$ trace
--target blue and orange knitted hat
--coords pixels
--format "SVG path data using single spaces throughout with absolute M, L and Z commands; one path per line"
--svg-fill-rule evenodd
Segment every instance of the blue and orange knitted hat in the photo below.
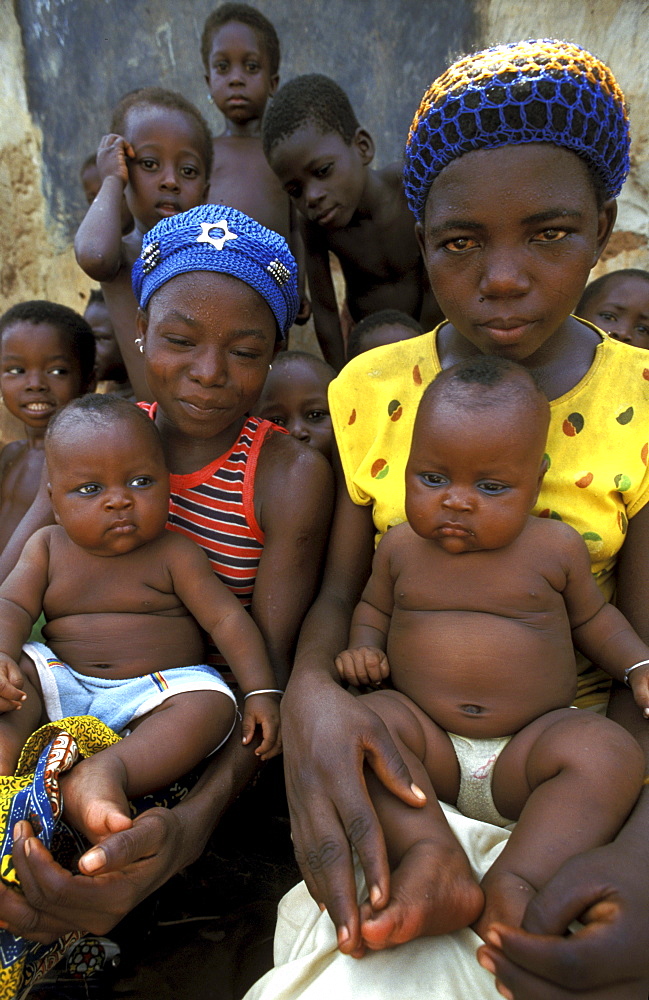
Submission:
M 409 206 L 419 222 L 423 219 L 425 202 L 434 179 L 451 162 L 469 151 L 513 144 L 548 142 L 570 149 L 583 158 L 601 181 L 608 198 L 618 196 L 629 169 L 629 124 L 623 94 L 609 68 L 585 49 L 564 41 L 540 39 L 493 47 L 460 59 L 429 86 L 415 115 L 405 149 L 404 185 Z
M 194 271 L 211 271 L 235 276 L 254 289 L 266 300 L 276 319 L 281 337 L 285 337 L 293 323 L 299 307 L 296 263 L 283 237 L 235 209 L 215 204 L 206 204 L 160 221 L 144 238 L 142 252 L 133 265 L 132 274 L 133 289 L 141 308 L 145 309 L 154 291 L 178 274 Z

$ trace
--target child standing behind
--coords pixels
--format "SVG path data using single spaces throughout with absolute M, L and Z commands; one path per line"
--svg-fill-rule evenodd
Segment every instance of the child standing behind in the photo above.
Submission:
M 105 382 L 100 391 L 116 393 L 127 398 L 133 399 L 133 392 L 115 335 L 109 312 L 101 289 L 92 289 L 84 314 L 84 318 L 91 328 L 95 341 L 96 352 L 95 375 L 98 383 Z
M 261 139 L 261 122 L 267 103 L 275 94 L 279 82 L 280 44 L 275 28 L 261 12 L 245 3 L 225 3 L 206 18 L 201 41 L 201 52 L 210 98 L 225 118 L 225 131 L 213 140 L 213 159 L 207 201 L 236 208 L 285 238 L 299 264 L 303 256 L 296 211 L 264 156 Z M 310 314 L 310 306 L 302 297 L 301 309 L 295 321 L 299 324 L 305 322 Z
M 24 424 L 27 438 L 7 444 L 0 454 L 0 552 L 4 549 L 15 528 L 31 505 L 38 491 L 44 460 L 44 437 L 50 420 L 58 409 L 74 398 L 92 390 L 94 382 L 95 344 L 92 330 L 84 319 L 68 307 L 42 300 L 34 300 L 14 305 L 0 319 L 0 384 L 6 408 Z
M 420 321 L 429 330 L 442 318 L 430 289 L 403 189 L 400 166 L 394 163 L 379 171 L 369 168 L 374 156 L 374 143 L 368 132 L 360 127 L 346 94 L 331 79 L 317 74 L 298 77 L 282 87 L 264 118 L 262 136 L 268 162 L 303 216 L 302 228 L 306 257 L 306 270 L 313 307 L 316 332 L 324 358 L 339 372 L 345 361 L 345 349 L 329 262 L 330 250 L 338 257 L 345 279 L 348 308 L 354 323 L 373 312 L 388 308 L 398 309 Z
M 332 367 L 320 358 L 306 352 L 287 351 L 276 354 L 260 396 L 252 409 L 252 414 L 272 422 L 286 429 L 290 435 L 321 452 L 327 459 L 331 460 L 333 441 L 333 431 L 327 397 L 328 386 L 337 374 Z
M 180 94 L 158 88 L 144 88 L 126 95 L 115 108 L 110 133 L 102 139 L 97 154 L 97 165 L 101 179 L 101 187 L 77 233 L 74 249 L 78 263 L 89 276 L 101 284 L 118 342 L 136 397 L 141 400 L 152 399 L 144 377 L 142 356 L 135 345 L 137 304 L 131 285 L 131 268 L 142 250 L 144 235 L 160 220 L 180 213 L 203 203 L 211 170 L 212 142 L 208 126 L 196 108 Z M 122 203 L 124 195 L 134 219 L 133 231 L 122 236 Z
M 630 268 L 611 272 L 597 279 L 588 285 L 575 311 L 576 315 L 590 322 L 609 333 L 614 339 L 645 349 L 649 349 L 649 272 Z

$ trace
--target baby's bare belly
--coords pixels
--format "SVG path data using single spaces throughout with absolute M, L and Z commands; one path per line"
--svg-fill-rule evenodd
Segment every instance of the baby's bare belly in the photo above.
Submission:
M 200 631 L 194 619 L 188 615 L 174 616 L 149 614 L 105 613 L 67 616 L 51 620 L 43 630 L 45 640 L 59 658 L 79 672 L 94 676 L 121 678 L 139 676 L 156 671 L 204 662 L 204 645 Z
M 489 614 L 456 612 L 399 612 L 393 616 L 387 649 L 392 681 L 397 690 L 408 696 L 442 728 L 460 735 L 481 738 L 513 734 L 544 713 L 571 704 L 576 688 L 576 669 L 569 627 L 552 614 L 552 621 L 538 620 L 533 624 Z

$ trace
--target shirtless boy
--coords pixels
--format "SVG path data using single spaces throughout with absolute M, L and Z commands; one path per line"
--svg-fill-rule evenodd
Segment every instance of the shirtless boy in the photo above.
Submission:
M 143 372 L 143 360 L 135 342 L 137 304 L 131 285 L 131 269 L 142 250 L 144 236 L 160 219 L 178 214 L 203 203 L 211 170 L 212 141 L 208 126 L 196 108 L 180 94 L 158 88 L 142 88 L 126 95 L 115 108 L 110 133 L 102 138 L 97 154 L 97 165 L 102 182 L 100 190 L 91 204 L 75 238 L 75 252 L 78 263 L 88 276 L 101 284 L 119 345 L 137 400 L 152 400 Z M 122 204 L 124 196 L 134 219 L 134 230 L 123 236 Z
M 8 443 L 0 453 L 0 552 L 4 549 L 14 530 L 32 503 L 38 491 L 44 462 L 44 436 L 51 417 L 70 400 L 92 389 L 94 385 L 95 341 L 88 323 L 78 314 L 68 307 L 42 300 L 32 300 L 12 306 L 0 319 L 0 386 L 6 408 L 25 425 L 27 438 Z
M 244 3 L 225 3 L 206 18 L 201 41 L 201 53 L 211 100 L 225 118 L 225 131 L 213 140 L 213 160 L 207 201 L 236 208 L 285 238 L 298 262 L 300 281 L 301 308 L 295 321 L 299 326 L 308 320 L 311 308 L 303 293 L 303 252 L 297 212 L 265 158 L 261 138 L 261 123 L 267 103 L 275 94 L 279 81 L 280 45 L 275 28 L 261 12 Z
M 643 757 L 633 738 L 607 718 L 569 708 L 577 687 L 573 645 L 619 680 L 627 680 L 645 716 L 649 715 L 649 650 L 618 611 L 604 599 L 593 580 L 586 545 L 575 530 L 563 522 L 530 516 L 551 456 L 544 455 L 550 406 L 527 372 L 509 360 L 479 355 L 444 371 L 425 392 L 418 410 L 406 472 L 406 522 L 391 529 L 378 545 L 371 577 L 353 617 L 349 648 L 336 659 L 339 672 L 348 683 L 378 685 L 389 676 L 395 689 L 369 693 L 373 710 L 384 720 L 427 800 L 422 810 L 414 810 L 389 793 L 368 768 L 368 785 L 384 829 L 393 873 L 390 898 L 385 908 L 361 907 L 362 937 L 368 948 L 381 949 L 418 936 L 448 932 L 472 924 L 479 934 L 495 921 L 519 927 L 528 901 L 571 856 L 611 840 L 626 819 L 641 789 Z M 406 886 L 414 871 L 428 870 L 436 883 L 450 877 L 435 863 L 441 845 L 447 858 L 454 839 L 437 799 L 457 804 L 465 814 L 502 826 L 519 819 L 504 849 L 478 887 L 466 859 L 464 878 L 456 882 L 455 904 L 409 916 Z
M 324 357 L 338 372 L 345 362 L 345 350 L 329 261 L 330 250 L 338 258 L 345 279 L 347 306 L 354 322 L 375 311 L 387 308 L 400 309 L 421 322 L 429 330 L 442 318 L 429 286 L 404 193 L 400 165 L 395 163 L 381 170 L 371 170 L 375 144 L 367 131 L 360 127 L 346 95 L 336 83 L 324 76 L 314 74 L 296 78 L 281 88 L 264 118 L 262 132 L 264 151 L 273 170 L 301 213 L 307 272 L 317 337 Z
M 93 842 L 132 825 L 127 800 L 169 784 L 219 747 L 233 731 L 237 701 L 216 669 L 202 665 L 204 650 L 199 624 L 220 647 L 243 693 L 243 743 L 250 743 L 259 724 L 264 738 L 256 752 L 263 760 L 280 752 L 278 689 L 260 632 L 238 600 L 213 573 L 204 551 L 184 535 L 166 530 L 170 481 L 155 423 L 133 404 L 115 395 L 94 395 L 71 403 L 49 427 L 45 444 L 55 525 L 39 529 L 26 544 L 20 561 L 0 589 L 0 732 L 0 774 L 12 774 L 25 738 L 42 722 L 70 715 L 95 715 L 120 734 L 130 728 L 128 737 L 79 764 L 61 780 L 65 811 L 72 823 Z M 43 631 L 48 644 L 24 644 L 42 607 L 48 622 Z

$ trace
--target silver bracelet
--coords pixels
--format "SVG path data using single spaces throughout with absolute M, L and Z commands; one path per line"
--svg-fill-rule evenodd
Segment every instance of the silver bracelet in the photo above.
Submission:
M 259 690 L 254 690 L 244 695 L 244 701 L 252 696 L 264 694 L 276 694 L 280 696 L 284 695 L 284 691 L 280 689 L 257 689 Z
M 630 687 L 629 681 L 629 677 L 630 673 L 638 667 L 643 666 L 649 665 L 649 659 L 645 659 L 636 663 L 629 667 L 624 670 L 624 683 Z

